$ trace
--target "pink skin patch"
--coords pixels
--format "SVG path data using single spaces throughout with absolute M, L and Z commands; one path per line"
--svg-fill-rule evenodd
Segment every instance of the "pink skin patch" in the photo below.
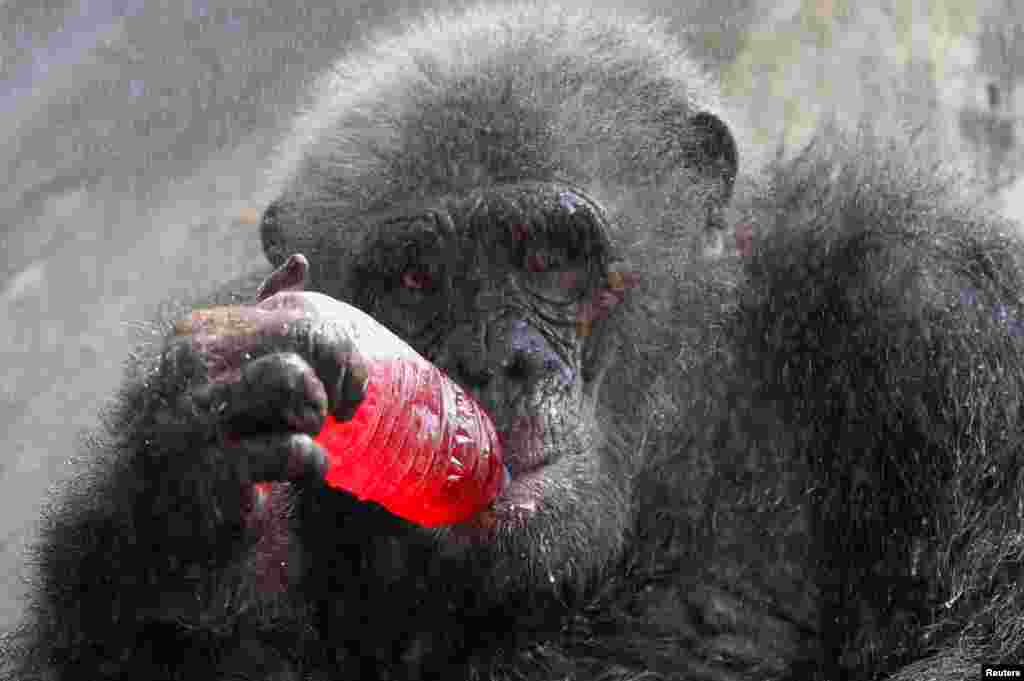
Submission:
M 176 334 L 189 336 L 196 352 L 206 360 L 209 378 L 213 383 L 234 381 L 239 378 L 241 365 L 245 362 L 247 353 L 254 352 L 265 338 L 286 335 L 290 324 L 306 317 L 308 313 L 301 305 L 289 304 L 270 309 L 263 309 L 253 306 L 223 306 L 194 311 L 189 318 L 176 324 Z
M 176 323 L 175 334 L 190 337 L 195 350 L 206 358 L 210 382 L 226 382 L 238 380 L 247 353 L 252 352 L 263 338 L 287 334 L 290 323 L 306 317 L 309 311 L 300 299 L 287 300 L 278 305 L 265 306 L 261 305 L 274 295 L 284 291 L 300 291 L 304 289 L 309 266 L 307 259 L 299 253 L 291 256 L 259 286 L 256 296 L 256 305 L 242 306 L 222 306 L 194 311 L 188 318 Z
M 526 225 L 520 224 L 514 224 L 511 228 L 512 237 L 517 242 L 525 241 L 529 233 L 529 229 Z
M 577 335 L 584 337 L 590 334 L 592 324 L 596 321 L 606 318 L 614 308 L 625 300 L 626 291 L 639 283 L 640 279 L 638 273 L 613 270 L 608 275 L 604 286 L 594 288 L 590 298 L 581 303 L 577 318 Z
M 427 272 L 420 270 L 406 270 L 401 277 L 401 282 L 402 286 L 408 289 L 419 290 L 427 289 L 433 286 L 434 281 L 432 276 Z
M 559 278 L 559 283 L 562 288 L 568 290 L 574 288 L 577 284 L 580 278 L 579 272 L 571 270 L 567 270 L 560 273 Z
M 517 416 L 510 427 L 497 433 L 499 441 L 505 454 L 505 463 L 514 480 L 523 474 L 543 465 L 546 458 L 543 446 L 543 425 L 541 419 L 536 416 Z
M 531 272 L 542 272 L 547 270 L 548 266 L 546 259 L 542 254 L 533 254 L 527 257 L 526 265 L 528 270 Z
M 739 223 L 734 229 L 736 248 L 738 254 L 744 257 L 752 256 L 755 237 L 754 225 L 747 223 Z

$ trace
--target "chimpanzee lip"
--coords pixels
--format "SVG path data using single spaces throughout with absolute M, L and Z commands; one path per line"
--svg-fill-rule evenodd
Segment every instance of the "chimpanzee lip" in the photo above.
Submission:
M 506 455 L 504 464 L 510 476 L 495 500 L 496 509 L 514 510 L 520 513 L 535 510 L 542 497 L 552 474 L 550 469 L 558 460 L 558 456 L 543 452 L 536 452 L 536 456 L 532 453 L 522 458 Z
M 544 502 L 545 490 L 550 483 L 549 464 L 542 464 L 521 472 L 513 477 L 495 500 L 494 509 L 500 517 L 509 517 L 509 513 L 521 518 L 530 516 L 538 510 Z
M 499 494 L 492 503 L 470 518 L 453 526 L 451 530 L 455 536 L 474 541 L 489 541 L 493 539 L 496 529 L 502 527 L 509 528 L 525 521 L 540 511 L 545 503 L 545 498 L 554 474 L 548 470 L 555 461 L 545 460 L 529 466 L 518 466 L 514 472 L 508 464 L 509 478 Z
M 542 452 L 536 454 L 530 453 L 525 456 L 518 457 L 513 454 L 506 453 L 504 463 L 513 481 L 520 477 L 535 472 L 548 466 L 554 461 L 551 457 Z
M 550 463 L 552 457 L 532 435 L 529 428 L 520 427 L 503 430 L 498 432 L 498 438 L 502 448 L 504 464 L 506 465 L 513 480 L 518 477 Z

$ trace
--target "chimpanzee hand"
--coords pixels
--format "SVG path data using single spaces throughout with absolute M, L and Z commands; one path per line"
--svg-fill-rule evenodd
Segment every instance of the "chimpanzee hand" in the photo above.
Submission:
M 251 482 L 322 479 L 327 467 L 325 451 L 311 439 L 321 428 L 328 410 L 339 421 L 349 420 L 365 395 L 368 375 L 364 357 L 357 349 L 351 320 L 336 320 L 329 309 L 309 303 L 302 292 L 309 263 L 302 255 L 293 255 L 260 286 L 255 305 L 210 308 L 194 312 L 190 318 L 177 323 L 175 335 L 164 354 L 164 372 L 179 389 L 174 402 L 188 432 L 204 433 L 207 443 L 220 448 L 233 470 L 227 477 L 243 483 Z

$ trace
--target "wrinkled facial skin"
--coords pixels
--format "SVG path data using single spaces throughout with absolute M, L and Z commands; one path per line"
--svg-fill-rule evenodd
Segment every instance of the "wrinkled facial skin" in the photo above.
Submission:
M 382 218 L 366 238 L 349 271 L 346 286 L 354 303 L 375 317 L 473 394 L 493 419 L 512 480 L 495 504 L 465 524 L 435 531 L 435 538 L 445 552 L 475 551 L 474 564 L 485 564 L 489 556 L 498 584 L 557 583 L 582 578 L 618 551 L 627 518 L 628 481 L 621 453 L 607 451 L 594 413 L 598 391 L 611 352 L 588 353 L 588 344 L 603 343 L 604 318 L 622 301 L 627 284 L 619 273 L 608 274 L 611 251 L 602 210 L 576 189 L 554 184 L 516 184 L 439 202 L 439 208 Z M 331 294 L 332 281 L 313 283 Z

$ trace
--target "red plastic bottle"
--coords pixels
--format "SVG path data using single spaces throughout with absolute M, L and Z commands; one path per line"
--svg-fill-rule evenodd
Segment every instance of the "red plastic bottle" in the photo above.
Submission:
M 368 361 L 369 379 L 367 394 L 351 420 L 340 424 L 330 414 L 316 439 L 329 454 L 328 484 L 354 494 L 359 499 L 377 502 L 393 513 L 422 526 L 432 527 L 454 524 L 468 519 L 490 504 L 501 491 L 507 478 L 495 429 L 483 408 L 447 376 L 371 317 L 360 310 L 322 294 L 303 292 L 275 296 L 302 296 L 302 304 L 314 307 L 322 314 L 345 324 L 358 349 Z
M 492 425 L 481 407 L 430 363 L 421 358 L 371 363 L 368 394 L 350 422 L 338 423 L 330 415 L 316 440 L 327 449 L 331 461 L 326 480 L 332 486 L 349 491 L 361 499 L 375 501 L 397 515 L 427 527 L 453 524 L 467 519 L 486 507 L 502 489 L 504 474 L 498 441 Z

